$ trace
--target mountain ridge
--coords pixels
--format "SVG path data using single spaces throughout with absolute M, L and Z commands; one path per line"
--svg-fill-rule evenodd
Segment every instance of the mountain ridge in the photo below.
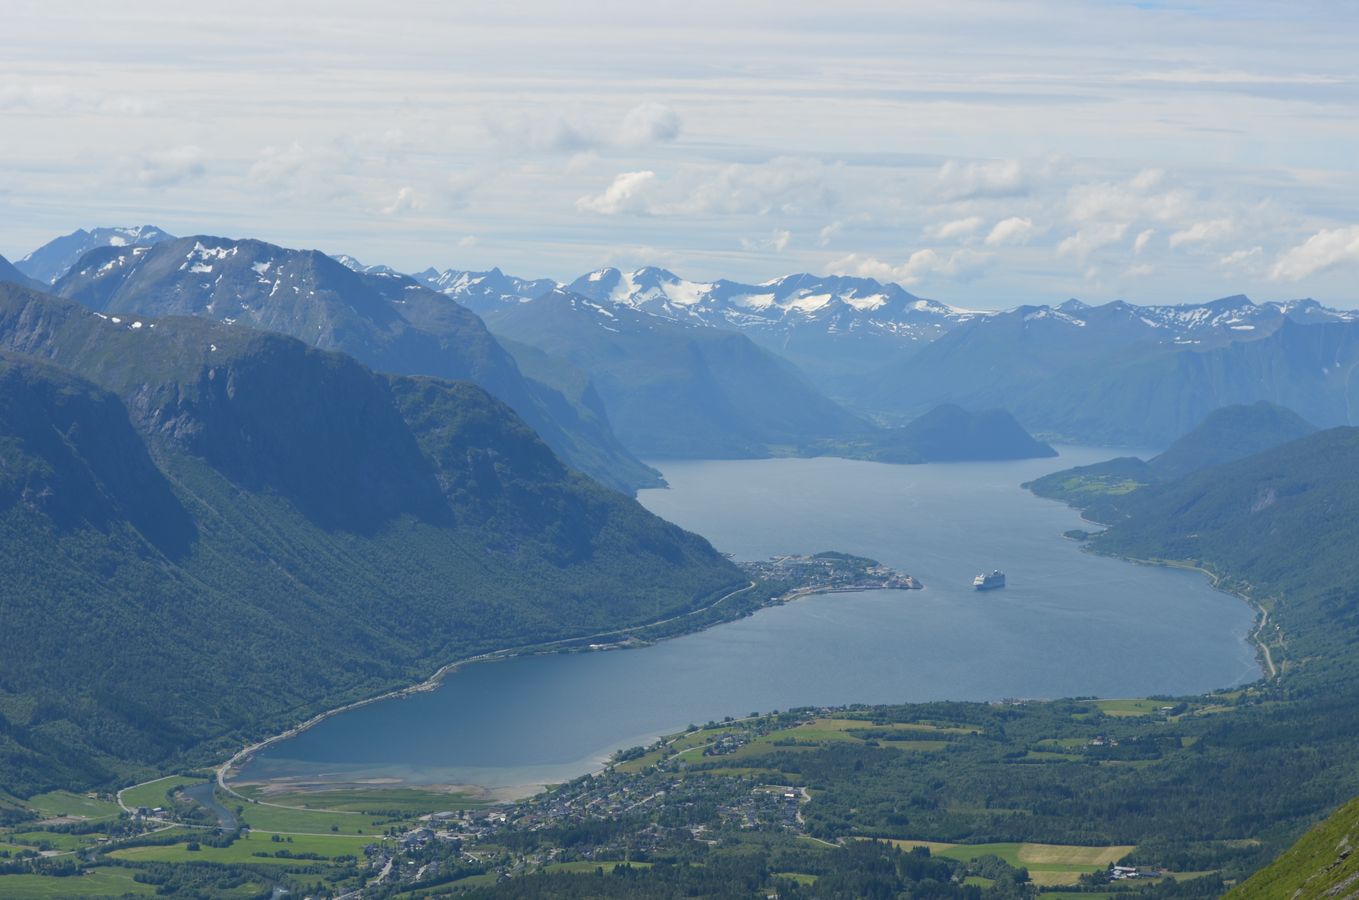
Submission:
M 357 272 L 319 251 L 290 249 L 250 239 L 192 236 L 144 246 L 103 247 L 90 252 L 53 287 L 53 292 L 104 313 L 123 312 L 150 315 L 192 315 L 230 324 L 241 322 L 291 335 L 319 348 L 345 351 L 380 371 L 475 381 L 516 409 L 567 461 L 604 483 L 624 491 L 660 483 L 658 474 L 638 461 L 615 439 L 607 419 L 576 405 L 547 386 L 526 379 L 476 315 L 405 276 L 387 272 Z

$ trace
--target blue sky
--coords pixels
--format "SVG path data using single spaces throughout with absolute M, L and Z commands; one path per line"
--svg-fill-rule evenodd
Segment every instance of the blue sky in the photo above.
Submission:
M 74 227 L 152 222 L 175 232 L 252 236 L 408 268 L 489 268 L 566 280 L 600 265 L 663 265 L 687 277 L 762 280 L 793 271 L 865 273 L 949 302 L 989 308 L 1069 298 L 1177 303 L 1241 292 L 1266 300 L 1310 295 L 1339 306 L 1359 305 L 1359 26 L 1341 4 L 988 2 L 500 3 L 236 2 L 198 8 L 155 1 L 127 4 L 9 0 L 0 50 L 0 252 L 12 259 Z

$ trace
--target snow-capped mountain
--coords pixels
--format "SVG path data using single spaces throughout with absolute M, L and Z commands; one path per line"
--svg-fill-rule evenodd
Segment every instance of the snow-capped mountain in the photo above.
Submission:
M 549 279 L 525 279 L 507 275 L 497 268 L 484 272 L 427 269 L 415 276 L 431 287 L 483 313 L 501 304 L 528 301 L 560 286 L 597 302 L 625 306 L 668 319 L 707 326 L 777 332 L 804 329 L 833 333 L 867 332 L 892 335 L 912 341 L 930 340 L 957 324 L 986 313 L 957 308 L 912 295 L 897 285 L 864 278 L 794 274 L 760 284 L 749 284 L 723 279 L 712 282 L 689 281 L 659 267 L 644 267 L 628 274 L 612 267 L 590 272 L 565 285 Z
M 684 323 L 756 332 L 750 336 L 768 345 L 770 337 L 846 336 L 891 337 L 908 344 L 929 343 L 961 325 L 1014 316 L 1028 323 L 1119 329 L 1127 339 L 1184 344 L 1247 340 L 1272 333 L 1285 318 L 1304 324 L 1355 320 L 1359 312 L 1330 309 L 1310 299 L 1258 304 L 1241 295 L 1198 304 L 1139 306 L 1121 300 L 1094 306 L 1074 299 L 1058 305 L 1021 306 L 999 312 L 961 308 L 913 295 L 897 284 L 857 277 L 792 274 L 755 285 L 723 279 L 710 282 L 690 281 L 659 267 L 645 267 L 629 273 L 610 267 L 590 272 L 565 285 L 549 279 L 526 279 L 508 275 L 497 268 L 482 272 L 428 269 L 414 277 L 483 315 L 505 303 L 522 303 L 562 286 L 597 303 L 619 305 Z
M 525 279 L 505 274 L 497 267 L 487 271 L 472 271 L 449 269 L 440 272 L 432 267 L 414 276 L 433 289 L 449 296 L 481 315 L 504 304 L 533 300 L 562 286 L 550 279 Z
M 90 230 L 80 229 L 51 241 L 28 254 L 16 263 L 15 267 L 34 280 L 49 285 L 54 284 L 89 251 L 104 247 L 125 247 L 135 245 L 153 245 L 174 237 L 153 224 L 129 227 L 101 227 Z
M 685 320 L 712 326 L 782 332 L 810 329 L 833 334 L 857 332 L 890 335 L 910 341 L 931 340 L 959 323 L 983 314 L 914 296 L 897 285 L 864 278 L 794 274 L 759 284 L 747 284 L 723 279 L 713 282 L 687 281 L 664 269 L 649 266 L 629 274 L 612 268 L 601 269 L 578 278 L 568 288 L 596 300 L 607 300 L 670 318 Z
M 365 265 L 353 256 L 346 254 L 338 254 L 330 257 L 351 270 L 362 274 L 375 275 L 386 277 L 408 277 L 385 265 Z
M 1000 315 L 1021 315 L 1029 322 L 1047 319 L 1072 326 L 1122 329 L 1128 338 L 1174 344 L 1206 346 L 1261 338 L 1273 333 L 1286 319 L 1301 324 L 1359 321 L 1359 311 L 1330 309 L 1311 299 L 1256 303 L 1244 295 L 1235 295 L 1204 303 L 1194 304 L 1141 306 L 1119 301 L 1093 306 L 1072 299 L 1056 307 L 1023 307 Z
M 379 371 L 474 381 L 517 411 L 564 460 L 609 485 L 625 489 L 656 483 L 657 475 L 626 452 L 602 418 L 553 389 L 526 377 L 474 313 L 405 275 L 392 272 L 357 272 L 319 251 L 289 249 L 258 241 L 197 235 L 156 244 L 100 248 L 88 253 L 52 290 L 99 312 L 195 316 L 287 333 L 317 347 L 345 352 Z

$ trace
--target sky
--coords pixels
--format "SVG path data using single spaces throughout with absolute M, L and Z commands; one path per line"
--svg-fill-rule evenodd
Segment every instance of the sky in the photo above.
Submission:
M 0 253 L 12 260 L 74 228 L 154 223 L 176 234 L 221 234 L 351 255 L 404 270 L 489 268 L 568 281 L 599 266 L 661 265 L 687 278 L 762 281 L 796 271 L 869 275 L 943 301 L 987 309 L 1065 299 L 1194 302 L 1242 292 L 1262 301 L 1311 296 L 1335 306 L 1359 306 L 1359 9 L 1343 3 L 1180 2 L 799 2 L 472 2 L 241 0 L 226 4 L 5 0 L 0 31 Z

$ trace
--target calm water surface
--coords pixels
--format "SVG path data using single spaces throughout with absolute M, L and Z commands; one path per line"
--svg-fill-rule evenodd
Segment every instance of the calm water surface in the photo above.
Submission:
M 1082 523 L 1070 509 L 1023 492 L 1018 484 L 1047 472 L 1108 458 L 1109 450 L 1065 447 L 1059 460 L 896 466 L 833 459 L 675 462 L 659 464 L 672 488 L 642 492 L 641 501 L 658 514 L 708 537 L 718 548 L 744 559 L 831 549 L 871 556 L 921 579 L 925 591 L 879 591 L 810 597 L 699 633 L 636 650 L 528 658 L 466 667 L 434 691 L 347 712 L 261 754 L 243 773 L 247 778 L 287 776 L 398 777 L 414 782 L 507 786 L 558 782 L 593 769 L 612 751 L 712 718 L 807 705 L 1099 695 L 1117 697 L 1199 692 L 1252 680 L 1260 674 L 1247 638 L 1253 615 L 1243 602 L 1214 590 L 1196 573 L 1136 565 L 1086 554 L 1061 534 Z M 1002 591 L 976 594 L 969 585 L 978 570 L 1004 569 L 1009 585 Z

